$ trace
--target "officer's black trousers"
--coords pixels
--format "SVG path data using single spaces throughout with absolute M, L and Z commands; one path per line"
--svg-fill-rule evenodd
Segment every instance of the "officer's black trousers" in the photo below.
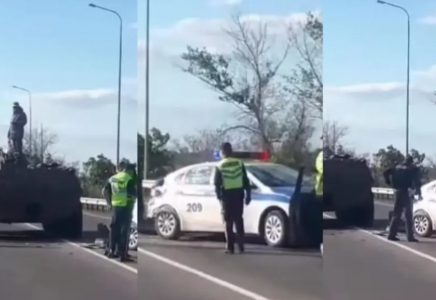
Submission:
M 412 239 L 414 234 L 413 231 L 413 202 L 409 195 L 408 190 L 396 190 L 394 193 L 395 202 L 394 205 L 393 215 L 390 226 L 389 233 L 389 238 L 394 238 L 398 231 L 399 226 L 401 222 L 401 217 L 404 209 L 405 212 L 406 226 L 406 231 L 408 239 Z
M 243 197 L 233 197 L 229 196 L 224 199 L 222 203 L 223 207 L 223 217 L 225 224 L 226 249 L 232 251 L 234 250 L 235 236 L 233 230 L 233 225 L 235 225 L 237 234 L 237 243 L 240 249 L 244 247 L 244 238 L 245 234 L 243 216 L 244 205 L 244 201 Z
M 22 151 L 23 143 L 22 139 L 13 139 L 11 140 L 14 152 L 17 153 L 22 154 Z
M 111 252 L 116 254 L 120 256 L 125 256 L 126 254 L 128 238 L 131 222 L 130 221 L 131 215 L 130 208 L 126 206 L 127 207 L 112 207 L 112 219 L 110 227 L 111 227 L 110 234 L 110 248 Z

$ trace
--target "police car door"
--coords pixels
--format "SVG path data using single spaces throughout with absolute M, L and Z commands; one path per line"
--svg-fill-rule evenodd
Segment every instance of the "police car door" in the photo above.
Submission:
M 178 205 L 180 205 L 180 210 L 183 218 L 184 228 L 185 231 L 210 231 L 211 225 L 211 214 L 213 214 L 210 205 L 214 198 L 217 203 L 218 201 L 215 196 L 214 189 L 211 183 L 214 166 L 209 165 L 195 166 L 187 172 L 184 179 L 183 185 L 178 192 Z

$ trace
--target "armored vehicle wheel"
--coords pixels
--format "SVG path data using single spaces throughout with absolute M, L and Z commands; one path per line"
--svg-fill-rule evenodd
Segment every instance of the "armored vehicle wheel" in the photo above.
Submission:
M 60 238 L 73 239 L 77 239 L 82 237 L 83 225 L 83 215 L 81 207 L 80 210 L 78 208 L 73 214 L 68 217 L 48 223 L 43 223 L 43 227 L 46 232 L 50 234 Z

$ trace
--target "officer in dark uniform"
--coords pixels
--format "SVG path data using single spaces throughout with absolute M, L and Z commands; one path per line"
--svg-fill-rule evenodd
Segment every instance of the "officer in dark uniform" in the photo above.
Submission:
M 394 206 L 393 215 L 389 229 L 388 240 L 395 241 L 400 240 L 396 237 L 401 220 L 403 209 L 405 212 L 406 226 L 407 240 L 410 242 L 419 242 L 414 236 L 413 225 L 413 200 L 410 196 L 409 189 L 414 189 L 420 198 L 421 196 L 421 190 L 420 173 L 418 167 L 413 164 L 413 158 L 408 155 L 405 162 L 394 167 L 388 168 L 383 174 L 386 183 L 394 189 L 394 197 L 395 201 Z
M 115 258 L 119 257 L 121 261 L 125 261 L 129 260 L 126 252 L 127 246 L 126 245 L 131 223 L 131 214 L 130 201 L 136 197 L 135 192 L 135 186 L 136 184 L 131 175 L 128 174 L 128 167 L 125 162 L 121 162 L 117 168 L 118 173 L 110 178 L 104 188 L 103 192 L 112 210 L 112 219 L 110 227 L 109 250 L 105 254 L 110 258 Z
M 24 111 L 20 105 L 16 101 L 13 105 L 13 114 L 8 133 L 9 145 L 12 145 L 14 152 L 20 155 L 23 153 L 22 147 L 23 145 L 24 132 L 24 128 L 27 123 L 27 117 Z
M 237 233 L 237 242 L 240 253 L 244 253 L 244 238 L 245 234 L 243 217 L 244 205 L 244 197 L 246 206 L 251 202 L 251 188 L 244 165 L 239 159 L 232 158 L 232 148 L 231 144 L 227 142 L 222 145 L 221 150 L 221 155 L 222 159 L 217 166 L 214 180 L 216 195 L 221 204 L 223 217 L 225 224 L 226 246 L 226 253 L 234 254 L 235 239 L 233 229 L 233 224 L 235 224 Z

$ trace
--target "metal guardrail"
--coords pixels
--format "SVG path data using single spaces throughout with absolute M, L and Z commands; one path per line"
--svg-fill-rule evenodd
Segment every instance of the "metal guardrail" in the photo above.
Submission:
M 81 200 L 82 206 L 84 209 L 91 210 L 96 210 L 105 211 L 109 210 L 109 208 L 105 199 L 91 198 L 82 197 Z
M 105 199 L 91 198 L 83 197 L 81 198 L 82 208 L 90 210 L 96 210 L 107 211 L 109 208 L 107 204 Z M 393 199 L 393 190 L 389 188 L 384 188 L 376 187 L 371 189 L 377 199 L 388 200 Z M 142 182 L 142 187 L 145 189 L 150 189 L 154 185 L 155 181 L 153 180 L 146 180 Z

